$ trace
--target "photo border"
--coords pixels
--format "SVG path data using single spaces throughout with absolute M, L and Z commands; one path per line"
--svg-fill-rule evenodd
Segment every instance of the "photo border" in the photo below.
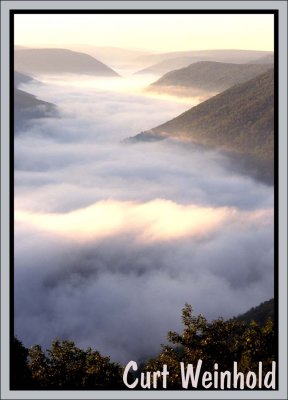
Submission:
M 2 289 L 3 289 L 4 273 L 3 270 L 7 272 L 7 243 L 2 242 L 5 236 L 7 236 L 7 196 L 9 198 L 9 207 L 8 207 L 9 224 L 8 247 L 10 250 L 8 255 L 8 261 L 10 256 L 10 313 L 14 311 L 14 288 L 13 288 L 14 268 L 13 268 L 13 261 L 14 261 L 14 140 L 12 140 L 13 134 L 11 134 L 11 139 L 9 144 L 9 138 L 7 138 L 7 125 L 10 123 L 10 132 L 14 131 L 13 103 L 14 104 L 14 79 L 12 73 L 14 69 L 14 41 L 13 41 L 14 25 L 13 25 L 13 18 L 15 14 L 40 13 L 42 14 L 52 13 L 74 14 L 78 13 L 110 13 L 110 14 L 121 14 L 121 13 L 187 13 L 221 14 L 226 13 L 240 14 L 262 13 L 261 14 L 268 13 L 271 14 L 274 9 L 274 20 L 276 22 L 274 26 L 274 47 L 275 66 L 274 66 L 274 73 L 275 75 L 275 163 L 274 175 L 275 175 L 274 195 L 275 194 L 274 238 L 275 239 L 274 248 L 276 250 L 279 244 L 279 257 L 282 253 L 281 243 L 283 246 L 283 240 L 281 242 L 277 239 L 282 238 L 283 235 L 283 226 L 282 231 L 279 232 L 279 225 L 281 225 L 283 214 L 281 209 L 282 190 L 278 183 L 278 177 L 281 178 L 281 186 L 283 182 L 281 176 L 278 175 L 280 172 L 283 175 L 283 162 L 285 166 L 285 160 L 283 161 L 283 148 L 287 150 L 287 138 L 286 138 L 286 146 L 282 147 L 283 143 L 282 133 L 280 138 L 280 133 L 284 132 L 281 120 L 281 115 L 283 117 L 283 102 L 285 107 L 285 100 L 287 105 L 287 83 L 286 85 L 285 100 L 283 98 L 281 87 L 283 88 L 283 65 L 281 64 L 281 58 L 279 58 L 280 69 L 278 64 L 278 55 L 283 56 L 284 51 L 281 49 L 282 43 L 279 43 L 281 36 L 278 39 L 279 29 L 278 29 L 278 13 L 283 17 L 283 10 L 281 12 L 279 5 L 283 5 L 284 1 L 261 1 L 261 5 L 269 5 L 271 8 L 255 8 L 255 1 L 229 1 L 229 9 L 222 8 L 186 8 L 200 3 L 214 7 L 223 4 L 227 7 L 228 5 L 227 1 L 174 1 L 172 2 L 165 2 L 166 7 L 168 3 L 173 3 L 173 7 L 178 7 L 175 9 L 174 8 L 163 8 L 163 1 L 159 10 L 159 4 L 156 10 L 155 3 L 159 2 L 153 1 L 153 7 L 152 2 L 148 1 L 133 2 L 133 10 L 126 7 L 123 8 L 124 3 L 126 5 L 129 4 L 129 7 L 132 8 L 132 2 L 127 1 L 115 2 L 115 1 L 97 1 L 87 2 L 83 1 L 69 2 L 70 8 L 67 7 L 67 1 L 43 1 L 40 5 L 40 2 L 32 1 L 4 1 L 1 3 L 1 23 L 3 14 L 2 14 L 2 4 L 9 5 L 6 7 L 5 12 L 9 12 L 9 30 L 4 28 L 4 33 L 6 37 L 6 45 L 7 45 L 7 34 L 10 32 L 9 64 L 7 68 L 7 62 L 2 69 L 2 62 L 1 62 L 1 84 L 5 76 L 7 77 L 7 69 L 8 69 L 8 76 L 10 67 L 10 83 L 8 92 L 10 92 L 7 97 L 7 81 L 6 86 L 1 94 L 1 117 L 3 115 L 5 121 L 1 122 L 1 202 L 5 198 L 6 201 L 3 201 L 1 209 L 1 223 L 2 221 L 3 209 L 5 210 L 6 228 L 2 230 L 4 223 L 1 224 L 1 263 L 3 268 L 1 269 L 1 278 Z M 89 391 L 94 394 L 93 397 L 87 396 L 88 390 L 85 391 L 11 391 L 7 390 L 7 375 L 5 376 L 5 370 L 9 362 L 5 364 L 5 360 L 7 361 L 7 351 L 4 353 L 4 362 L 3 362 L 3 350 L 7 345 L 7 329 L 5 330 L 4 337 L 1 329 L 1 383 L 5 385 L 1 386 L 1 394 L 3 393 L 9 397 L 4 398 L 174 398 L 175 394 L 179 400 L 181 398 L 189 398 L 191 393 L 197 394 L 197 398 L 236 398 L 234 394 L 239 398 L 271 398 L 280 399 L 279 397 L 274 397 L 275 393 L 278 396 L 284 389 L 282 378 L 282 373 L 277 374 L 280 380 L 278 390 L 269 390 L 261 391 L 251 390 L 239 391 L 239 390 L 218 390 L 193 390 L 193 391 L 157 390 L 157 391 L 137 391 L 133 390 L 107 391 L 107 390 Z M 278 251 L 275 251 L 274 290 L 275 291 L 275 325 L 280 337 L 280 324 L 282 328 L 282 313 L 281 311 L 281 321 L 278 320 L 278 306 L 280 311 L 284 308 L 282 303 L 280 308 L 280 303 L 283 302 L 283 297 L 285 302 L 285 294 L 282 294 L 283 289 L 283 273 L 284 265 L 280 272 L 280 267 L 278 271 Z M 3 308 L 3 297 L 5 301 L 5 292 L 8 292 L 1 289 L 1 325 L 3 327 L 3 309 L 7 312 L 7 307 Z M 11 337 L 14 336 L 14 318 L 9 318 L 10 346 L 12 345 Z M 10 114 L 9 114 L 9 121 L 7 121 L 7 111 L 4 113 L 2 107 L 5 108 L 7 106 L 7 98 L 10 100 Z M 4 45 L 4 53 L 2 45 L 4 40 L 2 42 L 3 34 L 1 34 L 1 59 L 3 60 L 3 53 L 7 58 L 7 48 Z M 237 7 L 240 7 L 239 3 L 244 3 L 245 8 L 235 9 L 230 7 L 235 6 L 237 2 Z M 284 60 L 284 71 L 287 70 L 287 53 L 286 53 L 286 60 Z M 284 226 L 284 241 L 287 238 L 287 226 L 286 231 Z M 117 8 L 107 8 L 107 4 L 117 6 Z M 279 132 L 278 138 L 278 119 L 279 119 L 281 131 Z M 8 172 L 9 188 L 7 193 L 7 172 Z M 75 394 L 83 394 L 85 397 L 74 397 Z M 8 164 L 5 158 L 7 158 L 7 139 L 8 139 Z M 73 6 L 77 4 L 81 9 L 71 8 Z M 139 9 L 136 6 L 145 5 L 144 9 Z M 185 8 L 179 8 L 180 3 L 185 4 Z M 281 220 L 278 219 L 279 210 L 281 211 Z M 255 397 L 250 395 L 256 394 L 258 391 L 259 397 Z M 4 262 L 3 262 L 2 251 L 5 253 Z M 279 158 L 278 158 L 278 140 L 279 140 Z M 91 7 L 92 4 L 94 8 L 83 7 L 85 5 Z M 287 31 L 287 15 L 286 15 L 286 31 Z M 281 102 L 277 102 L 280 94 Z M 278 52 L 278 46 L 280 44 L 280 53 Z M 286 317 L 286 332 L 287 332 L 287 317 Z M 51 397 L 45 397 L 50 392 Z M 6 152 L 3 154 L 2 149 L 6 149 Z M 287 289 L 287 275 L 286 275 L 286 289 Z M 122 395 L 114 397 L 116 393 Z M 270 394 L 271 397 L 266 397 L 267 394 Z M 1 33 L 2 33 L 3 23 L 1 27 Z M 101 2 L 102 7 L 98 8 Z M 283 122 L 287 124 L 287 119 Z M 4 180 L 4 190 L 2 184 Z M 287 250 L 285 255 L 287 260 Z M 7 318 L 6 318 L 6 328 L 7 328 Z M 10 166 L 10 175 L 9 175 L 9 166 Z M 225 393 L 229 396 L 223 396 Z M 30 395 L 36 394 L 36 397 Z M 248 6 L 254 8 L 246 8 Z M 278 85 L 278 81 L 282 84 Z M 287 188 L 287 180 L 286 180 L 286 188 Z M 9 246 L 9 238 L 10 238 L 10 246 Z M 287 310 L 287 302 L 286 302 L 286 310 Z M 278 359 L 280 365 L 280 357 Z M 281 299 L 278 294 L 281 294 Z M 7 304 L 7 297 L 6 297 L 6 304 Z M 278 112 L 280 119 L 278 118 Z M 282 282 L 282 286 L 279 285 Z M 285 388 L 287 393 L 287 387 Z M 98 393 L 101 397 L 98 397 Z M 216 394 L 212 397 L 212 394 Z M 287 167 L 286 178 L 287 178 Z M 7 281 L 7 276 L 5 275 Z M 4 392 L 2 389 L 4 387 Z M 25 396 L 26 393 L 28 397 Z M 111 395 L 108 397 L 106 395 Z M 103 6 L 106 6 L 106 9 Z

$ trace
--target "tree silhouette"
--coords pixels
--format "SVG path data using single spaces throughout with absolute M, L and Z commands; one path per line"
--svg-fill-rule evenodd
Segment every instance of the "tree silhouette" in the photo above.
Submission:
M 182 311 L 182 321 L 184 325 L 184 329 L 182 333 L 172 332 L 168 332 L 168 341 L 173 345 L 162 345 L 162 350 L 158 356 L 148 361 L 144 369 L 147 371 L 155 371 L 163 369 L 163 364 L 167 364 L 170 373 L 168 382 L 169 388 L 178 389 L 182 388 L 180 362 L 197 365 L 198 360 L 203 360 L 203 371 L 208 371 L 213 372 L 214 365 L 218 363 L 218 371 L 232 371 L 234 361 L 238 362 L 238 370 L 242 372 L 253 371 L 257 371 L 259 361 L 263 362 L 263 373 L 267 372 L 271 367 L 271 363 L 275 358 L 276 351 L 273 322 L 269 319 L 262 328 L 254 320 L 249 324 L 243 321 L 235 320 L 224 321 L 221 317 L 209 323 L 202 315 L 193 316 L 193 311 L 191 305 L 186 304 Z
M 31 387 L 32 383 L 32 376 L 31 371 L 28 365 L 28 351 L 18 339 L 14 338 L 12 343 L 11 360 L 11 366 L 10 373 L 11 380 L 10 382 L 12 390 L 20 387 L 24 389 Z

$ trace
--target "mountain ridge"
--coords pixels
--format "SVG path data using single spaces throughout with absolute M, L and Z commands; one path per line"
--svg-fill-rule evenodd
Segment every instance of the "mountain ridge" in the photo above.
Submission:
M 21 84 L 24 83 L 29 83 L 27 82 L 34 83 L 39 82 L 33 78 L 33 77 L 23 73 L 16 71 L 14 71 L 14 86 L 17 87 Z
M 58 116 L 58 111 L 56 105 L 39 99 L 35 96 L 29 93 L 14 87 L 14 121 L 15 133 L 18 133 L 21 129 L 26 127 L 29 120 L 41 118 L 52 117 Z
M 271 68 L 271 64 L 242 64 L 226 63 L 206 61 L 201 61 L 188 65 L 190 66 L 173 71 L 167 73 L 149 86 L 150 90 L 158 89 L 159 90 L 164 87 L 167 92 L 171 86 L 171 90 L 175 87 L 179 87 L 195 89 L 207 91 L 218 92 L 225 90 L 232 86 L 249 80 L 266 71 Z
M 270 319 L 274 322 L 274 298 L 271 299 L 263 302 L 256 306 L 251 308 L 242 314 L 238 315 L 238 316 L 233 318 L 232 320 L 244 321 L 247 323 L 251 323 L 249 322 L 254 321 L 256 322 L 262 326 L 265 324 L 268 319 Z
M 181 141 L 188 141 L 238 154 L 244 154 L 255 160 L 261 160 L 269 163 L 269 169 L 273 165 L 274 155 L 274 69 L 272 68 L 266 72 L 248 81 L 238 84 L 199 104 L 167 122 L 149 130 L 141 133 L 131 138 L 131 142 L 159 140 L 171 137 Z
M 15 50 L 14 55 L 15 69 L 23 73 L 48 73 L 52 74 L 63 73 L 67 73 L 82 74 L 98 76 L 116 77 L 120 75 L 105 64 L 93 57 L 85 53 L 73 51 L 73 50 L 58 48 L 35 48 L 31 49 L 27 49 Z
M 200 50 L 184 51 L 172 52 L 157 54 L 152 54 L 138 57 L 136 61 L 148 64 L 146 67 L 136 72 L 136 74 L 151 73 L 158 73 L 163 74 L 176 68 L 173 66 L 178 63 L 177 68 L 182 68 L 194 62 L 205 61 L 210 61 L 242 64 L 246 63 L 250 63 L 257 59 L 258 60 L 266 56 L 272 56 L 274 52 L 268 51 L 248 50 L 226 49 L 215 49 L 213 50 Z

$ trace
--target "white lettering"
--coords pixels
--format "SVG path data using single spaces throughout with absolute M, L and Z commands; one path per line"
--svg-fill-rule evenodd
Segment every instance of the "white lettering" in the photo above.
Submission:
M 167 366 L 165 363 L 163 366 L 163 372 L 161 373 L 163 377 L 163 388 L 165 388 L 166 390 L 167 386 L 167 377 L 169 374 L 168 369 L 167 371 Z
M 226 381 L 226 388 L 231 388 L 231 372 L 229 371 L 225 371 L 220 373 L 220 387 L 222 390 L 225 389 L 225 378 L 227 378 Z
M 239 387 L 242 391 L 244 388 L 244 374 L 242 372 L 238 372 L 237 367 L 237 362 L 234 362 L 233 365 L 233 386 L 234 388 L 238 388 L 238 380 L 240 377 L 240 387 Z
M 214 365 L 214 388 L 217 389 L 218 387 L 218 365 L 216 362 Z
M 194 368 L 192 364 L 188 364 L 187 370 L 185 375 L 185 367 L 183 362 L 180 363 L 181 369 L 181 375 L 182 383 L 182 387 L 186 389 L 188 388 L 189 380 L 191 380 L 192 386 L 197 389 L 199 377 L 202 365 L 202 360 L 198 360 L 197 366 L 196 369 L 196 373 L 194 376 Z
M 272 363 L 272 371 L 270 371 L 265 375 L 264 382 L 264 386 L 267 388 L 275 389 L 276 385 L 275 383 L 276 379 L 276 363 L 274 360 Z M 270 377 L 270 383 L 268 382 L 269 380 Z
M 255 387 L 257 382 L 257 378 L 255 373 L 251 371 L 250 370 L 247 374 L 246 379 L 246 386 L 250 389 L 256 388 Z M 252 377 L 252 381 L 251 383 L 251 379 Z
M 202 379 L 202 384 L 205 389 L 211 387 L 212 383 L 212 373 L 207 371 L 205 372 L 204 373 Z M 208 382 L 210 383 L 205 383 Z
M 262 388 L 263 374 L 262 362 L 259 362 L 259 368 L 258 383 L 258 387 L 261 388 Z
M 157 372 L 153 372 L 153 388 L 155 388 L 156 390 L 157 386 L 157 378 L 161 376 L 161 375 L 160 371 L 155 371 Z
M 137 386 L 138 382 L 138 378 L 135 379 L 134 383 L 130 384 L 128 382 L 127 377 L 128 379 L 128 374 L 131 367 L 134 371 L 136 371 L 138 367 L 137 368 L 137 363 L 134 361 L 130 361 L 126 366 L 124 370 L 123 377 L 123 381 L 126 386 L 131 389 L 135 388 Z

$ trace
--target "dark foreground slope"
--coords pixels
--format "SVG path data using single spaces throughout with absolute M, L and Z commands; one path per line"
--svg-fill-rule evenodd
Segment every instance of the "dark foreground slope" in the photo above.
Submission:
M 150 85 L 150 89 L 164 90 L 169 91 L 169 88 L 178 87 L 189 88 L 198 90 L 198 89 L 207 91 L 218 92 L 222 91 L 236 84 L 245 82 L 270 69 L 272 65 L 266 64 L 239 64 L 225 63 L 204 61 L 191 64 L 188 67 L 169 72 L 163 76 L 157 81 Z
M 98 76 L 119 76 L 115 71 L 93 57 L 84 53 L 77 52 L 65 49 L 52 48 L 46 49 L 24 49 L 15 51 L 15 69 L 22 72 L 33 73 L 45 73 L 52 74 L 65 73 L 84 74 Z
M 169 136 L 231 151 L 242 154 L 251 155 L 257 159 L 268 160 L 272 161 L 274 154 L 274 70 L 270 69 L 269 71 L 246 82 L 236 85 L 229 89 L 190 109 L 179 116 L 157 127 L 139 134 L 133 140 L 140 140 L 149 141 L 150 138 L 156 139 L 157 138 L 162 139 Z

